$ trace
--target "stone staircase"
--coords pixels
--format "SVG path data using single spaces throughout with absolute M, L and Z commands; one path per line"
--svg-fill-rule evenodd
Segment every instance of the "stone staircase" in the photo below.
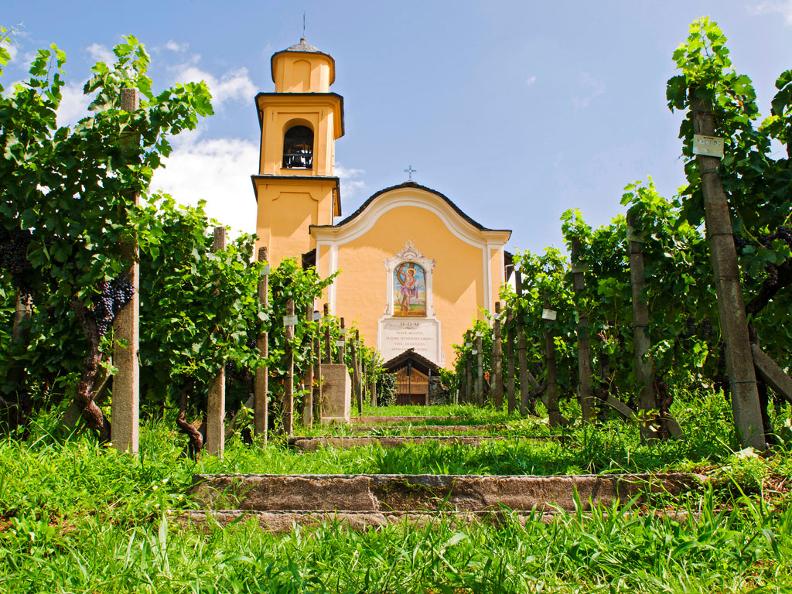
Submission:
M 195 475 L 191 495 L 203 509 L 176 513 L 176 519 L 183 523 L 217 522 L 222 525 L 243 518 L 254 518 L 263 529 L 274 532 L 289 531 L 295 525 L 314 525 L 329 521 L 338 521 L 357 529 L 403 521 L 426 523 L 445 517 L 464 522 L 487 518 L 496 519 L 508 513 L 524 521 L 531 518 L 549 521 L 559 510 L 574 511 L 580 506 L 585 512 L 596 506 L 608 506 L 617 501 L 623 504 L 633 500 L 644 503 L 661 494 L 675 495 L 700 489 L 706 478 L 700 475 L 681 473 L 633 474 L 552 476 L 397 475 L 378 474 L 366 475 Z
M 288 439 L 289 446 L 299 451 L 312 452 L 322 448 L 328 448 L 347 449 L 372 445 L 378 445 L 384 448 L 401 447 L 412 444 L 436 443 L 443 444 L 477 446 L 484 443 L 507 440 L 512 442 L 524 440 L 557 440 L 564 441 L 563 436 L 498 436 L 476 435 L 426 435 L 404 436 L 387 436 L 367 435 L 365 436 L 328 436 L 306 437 L 293 437 Z

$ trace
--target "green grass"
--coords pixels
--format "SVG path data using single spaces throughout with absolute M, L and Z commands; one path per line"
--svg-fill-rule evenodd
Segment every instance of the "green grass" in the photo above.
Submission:
M 97 445 L 89 436 L 53 437 L 54 420 L 41 416 L 28 441 L 0 440 L 0 592 L 218 592 L 301 591 L 384 592 L 434 591 L 438 592 L 613 591 L 669 592 L 786 591 L 792 587 L 792 498 L 778 486 L 792 481 L 792 454 L 786 446 L 765 458 L 735 453 L 726 404 L 714 396 L 691 408 L 676 411 L 689 435 L 686 441 L 641 445 L 636 428 L 616 422 L 594 429 L 572 428 L 568 444 L 508 441 L 473 447 L 430 444 L 390 450 L 372 447 L 301 454 L 289 450 L 281 443 L 262 448 L 231 441 L 223 461 L 207 456 L 195 464 L 182 456 L 183 438 L 162 422 L 147 422 L 142 431 L 140 457 L 125 456 Z M 697 469 L 714 476 L 715 486 L 700 496 L 687 498 L 682 505 L 701 515 L 682 522 L 630 513 L 629 509 L 610 508 L 592 515 L 563 514 L 549 525 L 537 521 L 456 526 L 446 521 L 427 527 L 396 525 L 360 533 L 332 524 L 279 536 L 267 535 L 248 523 L 204 530 L 169 525 L 164 510 L 196 507 L 186 493 L 195 472 L 333 473 L 337 472 L 550 473 Z

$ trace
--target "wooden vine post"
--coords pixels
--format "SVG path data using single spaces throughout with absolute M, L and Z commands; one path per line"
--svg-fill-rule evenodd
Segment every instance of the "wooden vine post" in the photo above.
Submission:
M 120 246 L 123 260 L 129 264 L 127 278 L 133 289 L 132 298 L 118 313 L 113 323 L 113 364 L 117 369 L 112 385 L 113 393 L 111 408 L 111 442 L 118 451 L 136 454 L 139 448 L 139 292 L 140 288 L 137 237 L 132 237 Z M 139 93 L 137 89 L 121 89 L 121 109 L 130 113 L 135 112 L 139 106 Z M 139 143 L 139 136 L 133 132 L 124 134 L 121 140 L 121 148 L 123 152 L 130 151 Z M 132 191 L 128 196 L 128 200 L 136 207 L 139 203 L 139 195 Z M 121 224 L 126 225 L 127 221 L 122 219 Z
M 465 402 L 466 380 L 466 356 L 463 352 L 460 356 L 462 357 L 460 363 L 460 369 L 456 376 L 456 387 L 454 399 L 454 404 L 460 404 Z
M 594 400 L 592 374 L 592 364 L 590 334 L 588 314 L 585 307 L 580 306 L 585 286 L 585 269 L 580 260 L 581 247 L 579 239 L 575 238 L 572 242 L 571 251 L 573 282 L 573 289 L 577 297 L 578 306 L 577 310 L 578 318 L 577 332 L 578 354 L 578 377 L 579 381 L 578 392 L 581 408 L 582 417 L 584 421 L 590 421 L 594 415 Z
M 326 302 L 323 306 L 324 335 L 324 362 L 331 365 L 333 361 L 332 356 L 331 339 L 329 317 L 329 306 Z
M 517 324 L 517 343 L 519 374 L 520 398 L 520 415 L 525 416 L 530 412 L 534 411 L 534 405 L 530 389 L 530 372 L 528 368 L 527 351 L 527 335 L 526 330 L 518 315 Z M 520 270 L 515 267 L 515 289 L 519 299 L 522 295 L 522 278 Z M 522 311 L 522 306 L 520 303 L 518 311 Z
M 285 331 L 285 344 L 287 371 L 284 394 L 283 413 L 283 424 L 286 435 L 293 436 L 294 384 L 294 351 L 293 347 L 294 335 L 294 327 L 296 323 L 294 312 L 295 311 L 294 300 L 289 298 L 286 304 L 286 315 L 283 320 Z
M 363 396 L 361 372 L 360 366 L 359 331 L 356 329 L 350 342 L 351 354 L 351 360 L 353 372 L 353 391 L 359 416 L 362 416 L 363 402 Z
M 739 270 L 727 197 L 719 173 L 719 158 L 698 153 L 696 160 L 701 177 L 704 200 L 705 223 L 714 274 L 720 323 L 725 343 L 727 373 L 729 377 L 733 413 L 738 436 L 743 446 L 763 450 L 766 446 L 756 377 L 744 302 L 739 279 Z M 693 127 L 696 135 L 714 136 L 716 131 L 712 108 L 708 101 L 698 97 L 695 89 L 691 89 Z
M 467 405 L 473 402 L 473 396 L 474 388 L 473 381 L 472 358 L 472 351 L 469 351 L 465 357 L 465 384 L 464 401 Z M 472 347 L 472 343 L 469 343 L 465 346 Z
M 377 382 L 375 374 L 372 368 L 369 380 L 370 399 L 370 403 L 372 407 L 376 407 L 378 405 L 377 400 Z M 371 366 L 373 367 L 373 362 Z
M 26 324 L 30 321 L 32 314 L 32 301 L 29 296 L 24 294 L 21 290 L 17 290 L 15 305 L 15 313 L 12 328 L 12 339 L 16 342 L 21 342 L 25 340 Z
M 551 324 L 556 318 L 557 313 L 549 307 L 549 303 L 545 302 L 545 306 L 542 315 L 545 325 L 544 335 L 545 347 L 546 380 L 545 395 L 545 403 L 548 413 L 550 426 L 554 427 L 561 424 L 561 419 L 558 400 L 557 370 L 554 337 Z
M 507 331 L 504 346 L 504 357 L 506 362 L 505 387 L 508 414 L 512 414 L 517 408 L 515 396 L 515 358 L 514 337 L 513 335 L 515 326 L 513 312 L 509 307 L 507 314 L 506 325 Z
M 346 334 L 345 321 L 344 317 L 340 317 L 340 339 L 335 343 L 338 348 L 338 364 L 345 364 L 346 356 Z
M 484 371 L 483 348 L 483 342 L 481 334 L 477 333 L 475 340 L 475 348 L 477 371 L 475 390 L 475 400 L 478 405 L 483 406 L 485 402 L 484 395 Z
M 518 342 L 517 346 L 519 371 L 520 401 L 520 414 L 525 417 L 533 408 L 533 404 L 531 398 L 528 363 L 527 360 L 527 336 L 525 328 L 518 325 Z
M 501 410 L 503 405 L 503 379 L 502 356 L 503 352 L 501 330 L 501 305 L 499 301 L 495 303 L 495 312 L 493 324 L 493 341 L 491 357 L 492 359 L 491 365 L 492 371 L 492 398 L 496 409 Z
M 314 322 L 316 323 L 315 335 L 313 340 L 314 346 L 313 374 L 314 378 L 312 389 L 313 394 L 312 399 L 313 408 L 312 415 L 314 420 L 321 419 L 322 384 L 321 377 L 322 348 L 321 329 L 322 315 L 317 309 L 312 312 Z
M 310 341 L 309 358 L 304 377 L 304 386 L 305 392 L 303 400 L 302 425 L 308 428 L 312 427 L 313 423 L 314 404 L 313 399 L 314 370 L 313 361 L 316 356 L 313 339 Z M 313 305 L 306 306 L 305 315 L 306 322 L 309 324 L 313 321 Z
M 632 212 L 627 213 L 628 228 L 629 256 L 632 296 L 634 359 L 634 372 L 639 385 L 640 392 L 638 401 L 639 409 L 643 411 L 650 411 L 657 408 L 657 396 L 654 384 L 654 362 L 650 352 L 651 343 L 648 332 L 649 318 L 649 312 L 645 297 L 645 272 L 643 250 L 644 239 L 640 233 L 636 231 L 636 218 Z M 641 435 L 646 439 L 659 437 L 659 432 L 654 428 L 652 423 L 642 422 L 641 427 Z
M 254 391 L 254 428 L 255 434 L 263 438 L 265 444 L 268 438 L 269 411 L 268 406 L 268 391 L 269 371 L 267 363 L 256 369 Z M 268 310 L 269 304 L 268 290 L 269 264 L 263 266 L 261 278 L 258 285 L 258 300 L 262 310 Z M 266 362 L 268 356 L 268 333 L 265 329 L 257 335 L 257 348 L 259 356 Z M 266 247 L 260 247 L 257 256 L 259 262 L 267 262 L 268 254 Z
M 220 368 L 210 383 L 208 394 L 206 430 L 206 450 L 210 454 L 222 457 L 224 452 L 225 426 L 225 366 L 221 360 Z M 214 227 L 213 253 L 224 250 L 226 245 L 226 235 L 224 227 Z

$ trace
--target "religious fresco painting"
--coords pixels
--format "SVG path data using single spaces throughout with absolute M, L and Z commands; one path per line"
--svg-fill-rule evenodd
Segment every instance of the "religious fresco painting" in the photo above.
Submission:
M 411 261 L 406 261 L 399 264 L 394 270 L 394 317 L 426 317 L 427 308 L 426 276 L 423 266 Z

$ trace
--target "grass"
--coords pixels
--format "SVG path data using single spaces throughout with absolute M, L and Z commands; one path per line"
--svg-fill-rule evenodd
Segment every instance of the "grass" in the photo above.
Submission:
M 223 461 L 207 456 L 195 464 L 182 456 L 183 440 L 164 422 L 147 422 L 142 431 L 140 457 L 129 457 L 99 446 L 88 436 L 54 437 L 54 420 L 42 415 L 28 441 L 0 440 L 0 592 L 258 592 L 262 591 L 433 592 L 617 591 L 666 592 L 789 591 L 792 587 L 792 500 L 782 485 L 792 479 L 792 455 L 787 445 L 766 458 L 736 452 L 723 398 L 712 397 L 677 413 L 688 433 L 687 441 L 641 445 L 636 429 L 617 422 L 594 429 L 573 428 L 568 443 L 508 441 L 472 447 L 431 444 L 388 450 L 376 447 L 296 453 L 279 443 L 265 449 L 231 441 Z M 714 488 L 681 504 L 700 514 L 684 521 L 633 514 L 629 508 L 600 509 L 590 517 L 564 513 L 549 525 L 537 521 L 456 526 L 446 520 L 427 527 L 394 525 L 357 534 L 333 523 L 280 536 L 265 534 L 249 523 L 203 530 L 169 524 L 165 510 L 195 507 L 185 492 L 196 472 L 353 472 L 520 473 L 539 474 L 697 468 L 715 477 Z

